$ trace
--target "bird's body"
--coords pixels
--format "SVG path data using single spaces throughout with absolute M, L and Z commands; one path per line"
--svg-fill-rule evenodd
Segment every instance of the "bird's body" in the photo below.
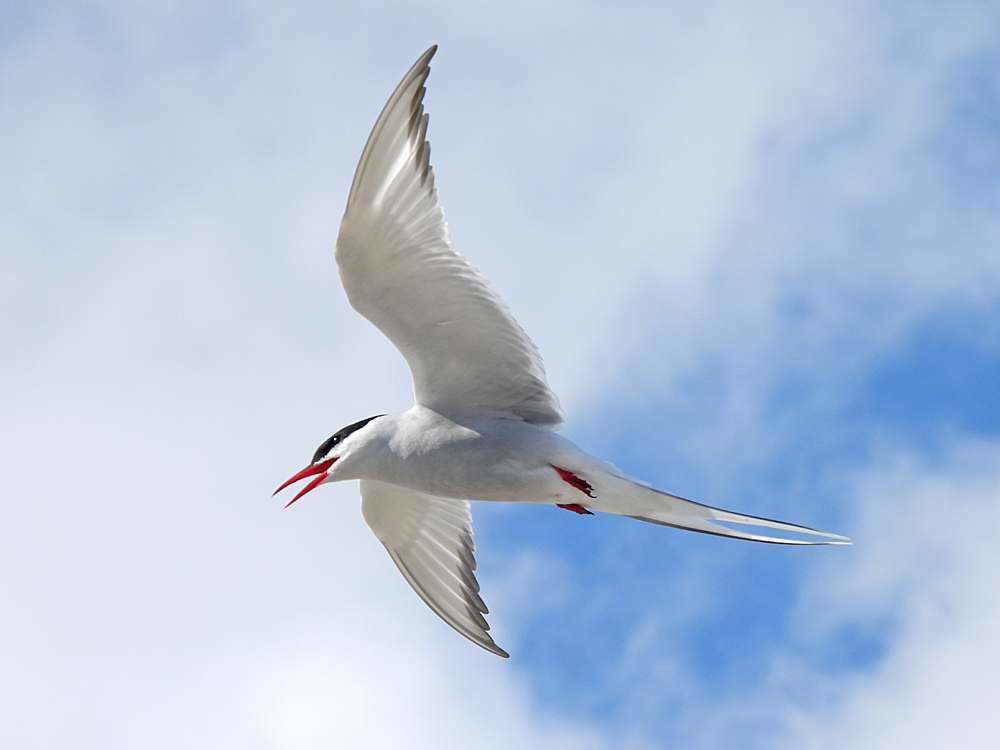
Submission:
M 434 184 L 422 100 L 433 47 L 420 58 L 397 87 L 376 122 L 360 160 L 337 241 L 336 260 L 349 301 L 396 345 L 408 362 L 413 377 L 416 405 L 407 412 L 371 417 L 339 430 L 321 445 L 309 465 L 279 488 L 308 477 L 315 477 L 291 502 L 324 482 L 360 479 L 364 517 L 414 590 L 448 624 L 487 650 L 507 656 L 490 638 L 475 576 L 469 501 L 524 502 L 555 505 L 579 514 L 609 512 L 659 524 L 730 537 L 786 544 L 845 544 L 847 538 L 794 525 L 712 508 L 655 489 L 582 450 L 555 432 L 565 420 L 557 399 L 548 386 L 537 349 L 484 278 L 451 245 Z M 785 537 L 734 529 L 724 523 L 781 530 Z
M 457 499 L 506 502 L 569 503 L 580 499 L 569 494 L 571 489 L 550 466 L 566 464 L 581 471 L 593 459 L 557 433 L 521 421 L 484 418 L 470 418 L 454 421 L 419 405 L 406 412 L 379 417 L 363 429 L 364 442 L 331 468 L 331 479 L 370 479 L 384 481 L 438 496 Z

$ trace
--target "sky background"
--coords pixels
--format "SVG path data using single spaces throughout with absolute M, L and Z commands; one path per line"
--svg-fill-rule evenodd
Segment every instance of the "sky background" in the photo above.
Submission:
M 1000 733 L 1000 597 L 1000 7 L 994 2 L 505 2 L 6 2 L 0 14 L 0 746 L 14 748 L 781 748 L 992 747 Z M 474 506 L 479 575 L 494 637 L 513 657 L 502 661 L 457 636 L 416 598 L 361 518 L 356 484 L 328 485 L 286 511 L 270 494 L 334 431 L 365 416 L 408 408 L 413 396 L 404 360 L 343 298 L 331 251 L 358 155 L 382 105 L 415 58 L 437 42 L 426 100 L 438 185 L 456 246 L 489 278 L 539 347 L 569 418 L 565 434 L 583 448 L 662 488 L 704 503 L 850 535 L 855 546 L 803 549 L 741 543 L 603 516 L 581 517 L 551 507 Z

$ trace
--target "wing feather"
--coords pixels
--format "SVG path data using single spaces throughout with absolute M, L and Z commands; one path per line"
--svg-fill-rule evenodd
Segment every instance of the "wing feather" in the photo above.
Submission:
M 430 146 L 426 139 L 428 116 L 423 110 L 424 85 L 435 46 L 417 61 L 393 93 L 376 122 L 359 161 L 335 249 L 340 277 L 351 305 L 381 330 L 403 354 L 412 372 L 416 402 L 451 418 L 472 416 L 517 419 L 553 429 L 559 429 L 565 419 L 557 399 L 548 386 L 539 352 L 484 277 L 451 245 L 430 162 Z
M 362 510 L 365 520 L 382 543 L 406 580 L 428 606 L 449 625 L 468 639 L 487 650 L 504 657 L 509 655 L 497 646 L 488 634 L 489 626 L 484 617 L 489 611 L 479 594 L 480 588 L 476 578 L 470 507 L 468 502 L 431 496 L 398 486 L 372 480 L 361 480 Z

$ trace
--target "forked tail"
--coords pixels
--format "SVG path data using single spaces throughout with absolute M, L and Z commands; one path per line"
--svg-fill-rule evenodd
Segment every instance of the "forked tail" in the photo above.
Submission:
M 659 490 L 626 476 L 605 475 L 595 482 L 596 499 L 586 503 L 587 507 L 597 510 L 615 513 L 651 523 L 715 535 L 761 542 L 796 545 L 848 545 L 853 543 L 846 537 L 798 525 L 727 511 L 687 500 Z M 775 536 L 730 528 L 717 522 L 779 530 L 788 534 L 818 537 L 823 539 L 805 539 L 794 537 Z

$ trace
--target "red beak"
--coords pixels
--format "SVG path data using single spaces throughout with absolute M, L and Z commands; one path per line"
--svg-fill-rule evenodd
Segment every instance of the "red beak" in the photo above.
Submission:
M 302 489 L 285 507 L 286 508 L 307 493 L 319 485 L 327 476 L 329 468 L 338 458 L 331 458 L 309 466 L 296 474 L 279 487 L 275 492 L 275 495 L 283 489 L 296 482 L 307 477 L 315 475 L 320 475 Z

